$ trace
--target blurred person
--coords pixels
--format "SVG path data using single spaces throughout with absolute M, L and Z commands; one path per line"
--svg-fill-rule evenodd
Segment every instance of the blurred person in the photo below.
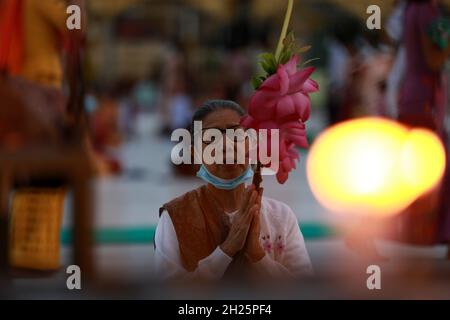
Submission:
M 311 274 L 312 267 L 296 217 L 290 208 L 284 203 L 262 196 L 262 190 L 255 190 L 255 186 L 245 187 L 245 181 L 251 179 L 253 172 L 249 164 L 203 164 L 197 175 L 208 183 L 163 205 L 160 211 L 160 217 L 155 236 L 155 264 L 156 274 L 159 279 L 184 281 L 189 280 L 215 281 L 225 278 L 239 277 L 245 279 L 253 277 L 269 280 L 283 278 L 291 279 Z M 246 113 L 238 104 L 227 100 L 213 100 L 207 102 L 195 112 L 192 121 L 202 121 L 202 129 L 215 128 L 220 130 L 240 128 L 240 118 Z M 227 138 L 224 144 L 224 152 L 227 147 Z M 204 141 L 201 148 L 208 146 Z
M 349 58 L 349 53 L 345 46 L 337 41 L 336 39 L 330 39 L 327 44 L 328 52 L 328 60 L 327 69 L 329 85 L 327 104 L 329 123 L 334 125 L 338 120 L 338 110 L 339 106 L 342 102 L 343 97 L 342 96 L 343 90 L 346 80 L 347 67 Z
M 133 95 L 138 105 L 139 109 L 145 112 L 150 111 L 154 111 L 160 102 L 161 96 L 161 90 L 160 85 L 162 76 L 161 71 L 162 67 L 158 65 L 149 73 L 147 78 L 143 80 L 138 82 L 133 90 Z
M 97 170 L 100 175 L 118 174 L 121 170 L 121 163 L 112 152 L 112 150 L 118 147 L 123 139 L 120 131 L 119 110 L 118 102 L 114 99 L 108 91 L 104 91 L 99 95 L 96 108 L 91 114 L 90 121 L 92 141 L 95 161 L 97 166 Z
M 119 112 L 118 115 L 118 122 L 120 134 L 124 139 L 130 139 L 134 137 L 136 133 L 135 131 L 138 114 L 139 110 L 139 106 L 135 96 L 133 90 L 135 86 L 134 81 L 130 79 L 125 79 L 120 81 L 119 81 L 117 86 L 115 90 L 115 96 L 117 100 Z
M 356 75 L 358 63 L 358 58 L 355 44 L 358 34 L 359 24 L 351 17 L 339 17 L 332 25 L 330 31 L 331 36 L 327 39 L 328 59 L 327 67 L 328 81 L 327 107 L 329 124 L 331 125 L 349 118 L 351 113 L 350 106 L 353 102 L 354 98 L 354 94 L 357 90 L 354 86 L 354 79 Z
M 21 149 L 32 146 L 47 147 L 63 146 L 71 134 L 70 129 L 77 129 L 74 120 L 82 109 L 77 100 L 81 84 L 75 85 L 75 81 L 79 81 L 75 74 L 80 62 L 79 56 L 84 30 L 84 1 L 80 0 L 69 1 L 57 0 L 1 0 L 0 5 L 0 68 L 1 74 L 0 92 L 2 103 L 0 116 L 1 146 L 11 150 L 11 132 L 2 130 L 13 123 L 13 136 L 17 145 L 13 149 Z M 38 196 L 46 197 L 55 195 L 59 198 L 65 196 L 63 183 L 50 177 L 41 178 L 17 185 L 11 208 L 11 217 L 20 214 L 18 199 L 32 200 L 36 195 L 35 188 L 42 188 Z M 79 5 L 82 15 L 81 20 L 83 24 L 81 30 L 69 30 L 66 23 L 68 18 L 67 7 L 71 4 Z M 42 270 L 49 267 L 43 267 L 31 260 L 18 262 L 11 258 L 11 264 L 16 267 Z M 63 93 L 64 70 L 63 61 L 64 56 L 72 64 L 67 66 L 70 94 L 69 100 Z M 48 220 L 37 217 L 33 225 L 39 229 L 46 228 Z M 46 229 L 49 238 L 59 239 L 60 228 Z M 56 219 L 61 218 L 63 207 L 52 212 Z M 13 225 L 11 231 L 13 235 L 20 226 Z M 41 249 L 38 242 L 35 247 L 37 252 Z M 26 167 L 22 173 L 26 177 Z M 59 250 L 57 246 L 51 250 Z M 31 237 L 31 241 L 37 240 Z
M 417 126 L 424 126 L 435 131 L 441 135 L 444 133 L 444 122 L 446 103 L 447 103 L 445 86 L 446 80 L 443 73 L 443 68 L 450 51 L 450 47 L 447 42 L 445 48 L 439 48 L 437 44 L 430 38 L 429 34 L 432 23 L 440 17 L 440 13 L 437 1 L 431 0 L 409 0 L 405 10 L 404 31 L 404 40 L 406 59 L 406 66 L 405 75 L 399 102 L 399 121 L 408 125 Z
M 189 128 L 193 110 L 192 83 L 193 79 L 190 76 L 184 52 L 177 50 L 169 57 L 165 66 L 160 103 L 160 112 L 162 123 L 161 133 L 164 135 L 171 135 L 174 130 L 181 128 L 185 129 Z M 195 174 L 197 166 L 193 164 L 180 164 L 176 165 L 171 163 L 174 174 L 178 176 L 191 176 Z
M 349 246 L 364 255 L 382 259 L 375 247 L 372 239 L 382 237 L 405 243 L 420 245 L 432 245 L 440 243 L 446 243 L 450 245 L 450 212 L 449 208 L 450 170 L 448 152 L 448 140 L 444 124 L 445 112 L 447 107 L 446 80 L 443 73 L 443 68 L 450 51 L 450 46 L 448 42 L 448 31 L 437 23 L 441 17 L 437 1 L 429 0 L 408 0 L 406 5 L 404 21 L 405 71 L 403 84 L 398 105 L 398 120 L 405 125 L 411 127 L 423 127 L 433 131 L 441 137 L 447 152 L 447 167 L 443 182 L 433 190 L 422 196 L 396 217 L 383 221 L 372 227 L 369 231 L 356 232 L 346 240 Z M 450 250 L 446 257 L 450 258 Z
M 364 74 L 364 70 L 363 57 L 360 52 L 353 44 L 348 46 L 348 51 L 349 55 L 346 67 L 345 81 L 342 88 L 341 99 L 340 103 L 337 108 L 335 121 L 341 122 L 355 118 L 361 113 L 362 89 L 362 81 Z
M 55 142 L 59 140 L 60 130 L 63 124 L 66 100 L 62 92 L 63 76 L 63 66 L 62 62 L 64 45 L 69 39 L 69 35 L 74 39 L 82 38 L 83 30 L 69 32 L 66 23 L 68 16 L 65 10 L 69 4 L 77 4 L 84 10 L 84 2 L 80 0 L 67 1 L 59 0 L 50 1 L 26 0 L 3 0 L 0 4 L 0 69 L 9 77 L 3 82 L 2 89 L 7 90 L 12 94 L 19 94 L 20 103 L 16 102 L 18 108 L 8 108 L 13 111 L 22 110 L 21 114 L 12 115 L 19 124 L 27 123 L 30 118 L 36 127 L 45 128 L 40 131 L 47 131 L 44 137 L 27 135 L 26 140 L 35 141 Z
M 221 82 L 223 82 L 225 94 L 224 99 L 235 101 L 242 104 L 247 102 L 248 97 L 245 96 L 245 86 L 249 84 L 249 80 L 252 76 L 252 69 L 251 62 L 245 51 L 242 49 L 235 49 L 228 54 L 222 67 L 222 74 L 224 78 Z
M 445 117 L 447 106 L 447 80 L 444 74 L 444 65 L 450 53 L 450 47 L 448 35 L 449 30 L 444 28 L 440 21 L 443 17 L 437 0 L 409 0 L 405 10 L 404 33 L 404 40 L 406 59 L 406 65 L 405 76 L 399 103 L 399 121 L 409 126 L 418 127 L 424 127 L 432 130 L 441 137 L 445 146 L 448 140 L 445 125 Z M 438 209 L 443 202 L 449 202 L 448 194 L 441 193 L 441 188 L 437 187 L 434 191 L 418 200 L 402 216 L 403 227 L 399 236 L 407 241 L 418 243 L 430 243 L 443 242 L 450 243 L 450 228 L 446 222 L 450 217 L 450 213 Z M 443 190 L 447 190 L 449 166 L 447 169 Z M 447 229 L 439 232 L 439 227 Z M 441 216 L 436 218 L 440 211 Z M 428 220 L 424 219 L 428 215 Z
M 387 34 L 395 46 L 395 56 L 391 71 L 390 71 L 387 82 L 386 95 L 386 103 L 387 113 L 389 117 L 394 118 L 398 117 L 398 103 L 401 85 L 404 77 L 406 58 L 404 45 L 403 41 L 404 15 L 407 3 L 407 0 L 397 0 L 393 11 L 387 21 L 385 29 Z
M 7 71 L 11 75 L 39 85 L 46 89 L 61 92 L 64 72 L 62 62 L 64 51 L 64 46 L 69 37 L 82 37 L 83 31 L 72 31 L 68 29 L 66 23 L 68 16 L 66 12 L 68 5 L 74 4 L 84 8 L 84 1 L 80 0 L 67 1 L 63 0 L 40 1 L 36 0 L 3 0 L 4 7 L 2 11 L 10 17 L 3 17 L 7 19 L 12 16 L 16 18 L 16 23 L 12 28 L 13 36 L 2 35 L 0 40 L 12 42 L 9 46 L 11 51 L 7 53 Z M 46 107 L 56 110 L 49 110 L 55 113 L 61 113 L 64 108 L 58 99 Z
M 386 116 L 385 94 L 387 78 L 392 64 L 392 56 L 380 40 L 381 33 L 373 30 L 367 32 L 355 34 L 348 39 L 342 36 L 338 37 L 345 39 L 341 45 L 333 44 L 336 46 L 334 55 L 342 57 L 339 59 L 334 58 L 329 62 L 334 62 L 331 68 L 335 68 L 335 71 L 330 70 L 330 74 L 335 76 L 337 80 L 330 82 L 331 88 L 329 101 L 333 101 L 330 107 L 338 108 L 334 112 L 334 121 L 338 122 L 360 117 L 369 116 Z
M 172 131 L 179 128 L 188 128 L 190 120 L 192 116 L 192 103 L 191 98 L 188 94 L 186 88 L 187 84 L 186 83 L 187 80 L 181 76 L 176 79 L 170 92 L 170 96 L 168 99 L 168 103 L 170 118 L 171 120 L 169 126 Z
M 349 104 L 347 118 L 353 118 L 371 116 L 387 116 L 385 100 L 386 83 L 392 63 L 392 56 L 385 45 L 381 41 L 381 32 L 371 31 L 365 33 L 358 40 L 358 49 L 353 60 L 352 70 L 345 91 L 352 99 L 346 100 Z
M 192 116 L 192 102 L 190 94 L 190 89 L 191 85 L 185 56 L 181 51 L 176 51 L 167 58 L 167 63 L 164 64 L 165 66 L 162 90 L 162 96 L 160 109 L 160 113 L 162 122 L 162 126 L 161 130 L 163 134 L 171 134 L 172 131 L 179 128 L 188 128 L 191 116 Z

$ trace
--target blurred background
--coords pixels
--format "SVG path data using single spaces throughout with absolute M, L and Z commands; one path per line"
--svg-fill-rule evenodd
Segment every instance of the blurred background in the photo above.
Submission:
M 192 114 L 206 99 L 231 99 L 245 107 L 253 91 L 251 76 L 262 72 L 258 65 L 258 54 L 275 50 L 288 1 L 246 0 L 86 0 L 87 23 L 82 48 L 82 74 L 78 79 L 84 88 L 83 103 L 94 174 L 90 191 L 95 245 L 92 258 L 99 277 L 110 283 L 97 293 L 102 297 L 180 298 L 192 296 L 183 290 L 174 292 L 155 289 L 152 280 L 153 237 L 158 220 L 158 209 L 162 204 L 202 184 L 195 176 L 196 168 L 189 166 L 174 166 L 169 159 L 174 143 L 169 140 L 173 129 L 189 127 Z M 302 60 L 316 59 L 310 63 L 317 68 L 312 78 L 320 84 L 320 92 L 312 94 L 312 115 L 307 123 L 309 143 L 330 125 L 352 118 L 371 115 L 397 118 L 395 91 L 393 99 L 388 84 L 401 41 L 395 35 L 395 10 L 402 1 L 385 0 L 296 0 L 290 26 L 301 45 L 312 45 L 311 49 L 303 55 Z M 298 298 L 450 298 L 450 265 L 445 244 L 431 245 L 412 245 L 386 240 L 376 240 L 379 253 L 388 259 L 376 262 L 383 270 L 383 290 L 378 294 L 366 289 L 366 268 L 374 261 L 360 255 L 346 245 L 345 233 L 359 223 L 357 219 L 331 214 L 319 205 L 308 186 L 305 165 L 308 153 L 304 150 L 299 168 L 293 172 L 285 185 L 279 185 L 273 176 L 264 178 L 265 195 L 289 204 L 297 216 L 316 274 L 315 278 L 294 286 L 287 286 L 277 297 Z M 61 270 L 48 275 L 18 276 L 13 281 L 15 297 L 40 298 L 63 297 L 83 297 L 83 293 L 65 291 L 65 267 L 72 262 L 74 192 L 69 190 L 64 199 L 61 238 Z M 370 30 L 366 28 L 367 7 L 374 4 L 381 8 L 382 30 Z M 232 288 L 214 297 L 273 297 L 273 293 Z M 64 81 L 63 92 L 71 86 Z

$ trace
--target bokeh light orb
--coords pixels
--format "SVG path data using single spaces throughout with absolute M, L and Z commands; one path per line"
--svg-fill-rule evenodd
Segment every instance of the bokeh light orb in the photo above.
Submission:
M 393 215 L 403 210 L 419 197 L 433 188 L 440 182 L 444 173 L 446 160 L 444 148 L 440 140 L 433 132 L 423 129 L 409 129 L 393 121 L 380 118 L 363 118 L 345 122 L 331 127 L 318 137 L 310 149 L 307 162 L 307 176 L 312 192 L 320 203 L 330 211 L 347 214 L 386 216 Z

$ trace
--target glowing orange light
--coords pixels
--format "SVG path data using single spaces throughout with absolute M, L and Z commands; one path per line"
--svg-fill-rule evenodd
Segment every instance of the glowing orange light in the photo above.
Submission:
M 307 173 L 310 186 L 315 196 L 322 205 L 332 211 L 353 214 L 369 214 L 379 216 L 386 216 L 395 214 L 404 209 L 421 195 L 435 187 L 442 177 L 445 169 L 445 152 L 442 144 L 437 136 L 431 131 L 419 129 L 409 130 L 405 127 L 392 121 L 378 118 L 364 118 L 339 124 L 325 131 L 316 141 L 311 148 L 307 163 Z

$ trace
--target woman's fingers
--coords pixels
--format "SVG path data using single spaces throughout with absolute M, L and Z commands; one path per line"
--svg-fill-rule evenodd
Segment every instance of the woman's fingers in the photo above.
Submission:
M 248 222 L 249 219 L 251 219 L 250 208 L 255 204 L 257 199 L 257 195 L 256 191 L 253 190 L 250 196 L 250 198 L 247 205 L 242 211 L 242 218 L 243 220 Z
M 244 216 L 248 215 L 249 208 L 252 206 L 257 196 L 256 190 L 252 189 L 247 192 L 246 197 L 243 202 L 243 204 L 239 212 L 239 218 Z
M 250 229 L 255 212 L 255 210 L 257 206 L 257 204 L 252 204 L 246 211 L 244 215 L 242 217 L 239 222 L 238 221 L 240 227 L 241 227 L 245 234 L 245 237 L 247 237 L 247 234 Z M 253 202 L 255 198 L 256 200 L 257 195 L 253 195 Z
M 259 204 L 253 204 L 249 209 L 245 215 L 238 221 L 236 221 L 234 232 L 234 237 L 236 246 L 239 250 L 243 249 L 246 243 L 249 233 L 252 232 L 252 228 L 259 228 L 259 219 L 258 215 L 259 209 Z M 254 220 L 256 216 L 257 221 Z
M 258 214 L 259 210 L 259 205 L 255 203 L 249 208 L 248 213 L 246 220 L 246 223 L 247 221 L 249 227 L 251 228 L 253 224 L 254 217 Z
M 237 218 L 233 224 L 232 230 L 234 226 L 236 230 L 242 230 L 246 233 L 251 223 L 252 217 L 253 217 L 249 210 L 245 210 L 241 216 Z
M 245 194 L 242 205 L 243 206 L 241 207 L 245 209 L 248 205 L 250 198 L 254 190 L 254 186 L 252 185 L 250 185 L 246 191 Z
M 258 195 L 256 191 L 254 190 L 253 190 L 248 203 L 247 207 L 248 209 L 250 208 L 256 203 Z
M 249 216 L 251 216 L 253 218 L 257 217 L 258 219 L 259 217 L 259 215 L 260 205 L 257 203 L 255 204 L 251 207 Z
M 260 213 L 261 205 L 258 205 L 258 206 L 253 215 L 253 220 L 254 226 L 257 231 L 257 232 L 259 236 L 260 226 Z
M 257 191 L 252 184 L 246 191 L 239 214 L 236 217 L 234 222 L 230 231 L 233 235 L 235 246 L 241 248 L 245 245 L 248 235 L 252 228 L 257 227 L 259 230 L 259 218 L 258 216 L 261 205 L 261 195 L 262 191 L 261 189 Z M 258 219 L 255 226 L 253 226 L 253 222 L 255 217 Z
M 258 194 L 261 199 L 262 198 L 264 190 L 265 189 L 261 187 L 260 189 L 259 187 Z

